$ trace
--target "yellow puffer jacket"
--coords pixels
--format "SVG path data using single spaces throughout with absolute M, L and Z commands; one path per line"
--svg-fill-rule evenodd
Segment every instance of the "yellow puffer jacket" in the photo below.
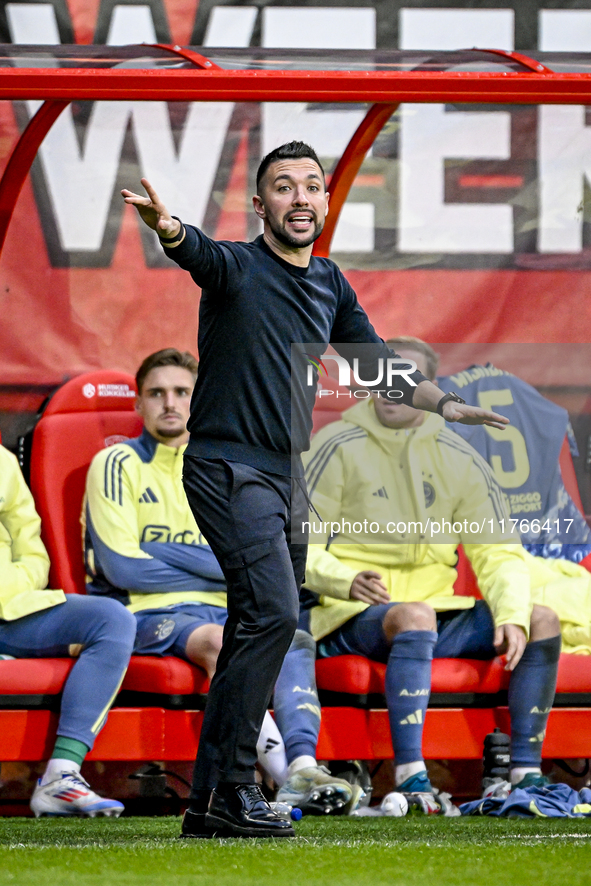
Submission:
M 342 420 L 327 426 L 316 435 L 305 458 L 307 480 L 312 501 L 323 520 L 311 519 L 311 541 L 306 572 L 306 586 L 321 595 L 321 605 L 311 611 L 311 629 L 316 639 L 324 637 L 368 605 L 348 599 L 352 581 L 359 572 L 369 570 L 380 572 L 393 601 L 425 601 L 438 611 L 473 607 L 473 597 L 453 597 L 458 545 L 462 543 L 497 624 L 519 624 L 528 634 L 532 605 L 527 557 L 517 534 L 512 534 L 504 497 L 488 465 L 475 450 L 446 428 L 443 419 L 430 413 L 417 428 L 397 430 L 386 428 L 377 419 L 372 401 L 364 401 L 343 413 Z M 366 521 L 366 533 L 355 532 L 352 524 Z
M 16 457 L 0 444 L 0 619 L 11 621 L 65 602 L 65 594 L 60 590 L 43 590 L 47 584 L 49 569 L 49 558 L 40 536 L 40 520 L 36 512 L 32 496 L 24 481 Z
M 533 602 L 553 609 L 560 619 L 562 635 L 562 651 L 568 653 L 591 654 L 591 574 L 583 567 L 573 562 L 562 559 L 551 560 L 531 556 L 528 552 L 527 561 L 530 571 Z

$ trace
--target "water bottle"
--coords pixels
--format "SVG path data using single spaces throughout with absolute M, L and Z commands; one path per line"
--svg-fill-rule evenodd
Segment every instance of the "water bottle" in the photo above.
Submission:
M 493 732 L 487 735 L 484 740 L 483 767 L 483 774 L 482 787 L 485 794 L 489 792 L 497 784 L 509 782 L 510 748 L 510 739 L 509 735 L 502 733 L 498 727 Z
M 274 812 L 281 818 L 287 821 L 299 821 L 302 817 L 302 813 L 301 809 L 282 802 L 271 802 L 269 805 Z
M 502 733 L 498 727 L 493 732 L 487 735 L 484 740 L 483 766 L 484 770 L 483 777 L 493 778 L 498 777 L 506 780 L 509 775 L 510 751 L 510 739 L 509 735 Z

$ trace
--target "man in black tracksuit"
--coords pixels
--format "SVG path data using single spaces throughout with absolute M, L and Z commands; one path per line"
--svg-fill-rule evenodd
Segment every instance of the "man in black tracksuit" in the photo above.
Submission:
M 299 590 L 304 578 L 306 547 L 300 528 L 308 507 L 299 454 L 308 447 L 315 390 L 301 381 L 309 353 L 319 358 L 330 341 L 349 360 L 360 356 L 360 377 L 375 379 L 378 359 L 394 356 L 375 332 L 348 282 L 331 260 L 311 256 L 313 243 L 320 233 L 329 207 L 323 172 L 314 150 L 297 141 L 272 151 L 261 163 L 253 205 L 264 224 L 264 233 L 250 243 L 216 242 L 170 215 L 145 178 L 146 198 L 124 189 L 125 201 L 134 204 L 145 222 L 157 232 L 168 256 L 189 272 L 202 291 L 199 314 L 199 374 L 193 395 L 183 479 L 187 497 L 200 527 L 220 563 L 227 582 L 228 612 L 223 644 L 206 707 L 194 775 L 190 806 L 183 823 L 183 836 L 294 836 L 293 827 L 273 813 L 254 783 L 256 742 L 274 684 L 297 624 Z M 443 414 L 446 420 L 503 426 L 504 418 L 466 405 L 443 393 L 419 372 L 410 370 L 392 389 L 402 393 L 403 402 Z M 313 344 L 296 351 L 296 379 L 292 389 L 291 344 Z M 369 343 L 373 347 L 350 354 L 346 343 Z

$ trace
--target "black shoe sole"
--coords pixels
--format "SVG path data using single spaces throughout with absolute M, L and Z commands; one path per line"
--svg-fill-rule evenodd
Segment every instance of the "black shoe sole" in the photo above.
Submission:
M 186 831 L 182 831 L 179 835 L 179 839 L 209 839 L 230 836 L 233 835 L 228 832 L 226 824 L 223 827 L 219 826 L 206 827 L 206 826 L 196 832 Z
M 273 837 L 287 838 L 296 836 L 294 829 L 290 827 L 280 829 L 260 827 L 261 828 L 243 826 L 237 823 L 231 822 L 210 813 L 206 814 L 206 823 L 212 830 L 212 834 L 215 832 L 217 836 L 231 837 L 264 838 L 275 838 Z
M 220 827 L 211 827 L 197 833 L 185 832 L 181 832 L 178 836 L 179 839 L 208 839 L 232 836 L 227 830 L 225 826 L 223 829 Z
M 191 813 L 188 809 L 183 818 L 181 833 L 179 835 L 179 839 L 210 839 L 216 836 L 221 836 L 219 829 L 215 830 L 206 826 L 205 821 L 205 817 L 206 813 Z

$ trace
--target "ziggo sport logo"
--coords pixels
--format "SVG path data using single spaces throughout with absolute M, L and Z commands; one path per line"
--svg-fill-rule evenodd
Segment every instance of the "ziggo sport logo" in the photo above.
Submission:
M 348 396 L 359 399 L 365 399 L 373 393 L 385 394 L 385 399 L 397 400 L 404 396 L 403 392 L 392 388 L 396 377 L 403 377 L 408 385 L 416 387 L 416 382 L 409 376 L 417 370 L 417 364 L 410 359 L 402 358 L 380 358 L 376 361 L 377 371 L 376 379 L 362 379 L 360 373 L 359 358 L 353 358 L 352 367 L 344 357 L 336 355 L 325 354 L 321 357 L 306 353 L 305 355 L 308 361 L 306 383 L 309 388 L 317 383 L 313 373 L 315 369 L 318 377 L 323 372 L 325 376 L 329 377 L 324 361 L 329 360 L 336 361 L 338 368 L 338 385 L 349 389 L 353 385 L 362 386 L 363 390 L 359 389 L 348 392 Z M 321 388 L 318 393 L 319 397 L 334 395 L 335 391 Z M 336 396 L 347 396 L 344 392 L 337 391 Z M 377 388 L 381 384 L 385 384 L 384 388 Z

